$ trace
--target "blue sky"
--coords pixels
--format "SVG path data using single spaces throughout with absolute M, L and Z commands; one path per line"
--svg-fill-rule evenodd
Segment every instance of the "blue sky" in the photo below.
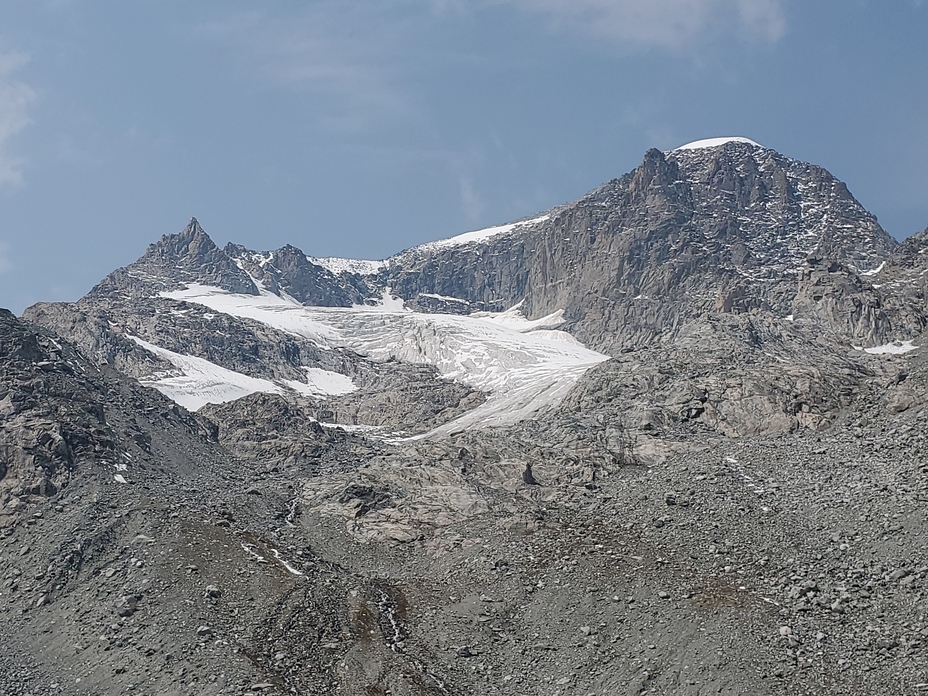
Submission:
M 17 312 L 35 301 L 77 299 L 113 268 L 132 262 L 157 237 L 181 229 L 195 215 L 219 244 L 231 240 L 262 250 L 292 243 L 310 254 L 379 258 L 415 244 L 518 218 L 569 200 L 636 167 L 648 147 L 668 149 L 705 136 L 744 135 L 795 158 L 818 163 L 840 177 L 892 235 L 900 239 L 928 226 L 928 3 L 917 0 L 324 0 L 245 2 L 241 0 L 4 0 L 0 6 L 0 304 Z

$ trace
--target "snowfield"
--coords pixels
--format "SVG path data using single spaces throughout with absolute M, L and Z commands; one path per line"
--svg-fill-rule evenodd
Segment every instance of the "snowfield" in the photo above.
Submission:
M 263 285 L 257 284 L 261 294 L 257 296 L 230 293 L 220 288 L 193 283 L 183 290 L 159 293 L 161 297 L 186 301 L 206 306 L 218 312 L 232 316 L 259 321 L 294 335 L 309 339 L 321 347 L 331 347 L 338 344 L 339 337 L 326 325 L 313 321 L 310 317 L 292 312 L 294 306 L 301 306 L 294 300 L 285 299 L 263 289 Z
M 288 388 L 304 395 L 318 397 L 348 393 L 357 389 L 349 377 L 317 368 L 307 368 L 307 383 L 286 379 L 280 384 L 233 371 L 201 358 L 180 354 L 160 347 L 130 334 L 129 338 L 154 355 L 171 363 L 177 369 L 168 373 L 156 373 L 140 380 L 143 385 L 152 387 L 188 410 L 195 411 L 210 403 L 217 404 L 232 401 L 256 392 L 281 394 Z
M 588 349 L 567 333 L 554 329 L 563 323 L 562 311 L 530 322 L 521 315 L 518 306 L 499 314 L 481 313 L 469 316 L 417 313 L 404 308 L 402 300 L 385 292 L 380 305 L 345 308 L 306 307 L 265 292 L 258 296 L 238 295 L 210 286 L 192 284 L 185 290 L 161 293 L 162 297 L 199 304 L 219 313 L 260 321 L 276 329 L 311 340 L 322 348 L 346 347 L 379 362 L 392 358 L 406 362 L 432 365 L 445 377 L 489 393 L 486 403 L 433 431 L 430 435 L 451 432 L 471 427 L 488 427 L 516 423 L 549 406 L 556 405 L 587 370 L 609 357 Z

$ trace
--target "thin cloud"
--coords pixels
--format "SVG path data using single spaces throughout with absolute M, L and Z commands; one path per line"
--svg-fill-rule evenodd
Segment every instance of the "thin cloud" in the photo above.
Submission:
M 6 244 L 0 241 L 0 276 L 12 269 L 12 264 L 9 257 L 8 248 Z
M 703 39 L 733 33 L 745 39 L 775 42 L 783 36 L 786 26 L 781 0 L 633 0 L 498 0 L 526 11 L 545 16 L 558 28 L 567 28 L 592 33 L 603 38 L 641 46 L 653 45 L 676 50 Z
M 242 13 L 199 27 L 198 35 L 227 48 L 243 73 L 266 84 L 298 91 L 305 91 L 319 97 L 312 105 L 316 122 L 330 130 L 355 131 L 366 129 L 371 123 L 407 114 L 411 109 L 391 71 L 391 59 L 402 50 L 401 29 L 397 21 L 388 21 L 374 5 L 343 1 L 314 3 L 296 15 L 283 18 L 259 11 Z
M 20 53 L 0 54 L 0 185 L 16 185 L 22 183 L 22 159 L 10 154 L 8 150 L 8 142 L 29 123 L 28 108 L 35 96 L 33 90 L 27 85 L 14 79 L 13 74 L 28 62 L 28 57 Z
M 736 4 L 738 9 L 741 28 L 746 31 L 749 36 L 756 37 L 774 43 L 784 36 L 786 29 L 786 18 L 780 0 L 737 0 Z
M 459 179 L 459 188 L 462 211 L 467 218 L 471 221 L 479 220 L 483 214 L 485 209 L 485 205 L 481 197 L 474 184 L 473 179 L 469 177 L 461 176 Z
M 195 36 L 222 48 L 237 71 L 258 84 L 310 94 L 315 99 L 305 101 L 314 124 L 327 131 L 353 133 L 374 130 L 388 123 L 425 117 L 421 97 L 410 83 L 410 75 L 429 69 L 429 58 L 415 53 L 422 37 L 428 35 L 438 23 L 453 22 L 466 15 L 478 15 L 495 6 L 507 5 L 525 14 L 543 18 L 554 30 L 577 31 L 630 47 L 656 46 L 677 51 L 706 39 L 733 35 L 745 40 L 776 42 L 786 31 L 782 0 L 539 0 L 398 0 L 392 3 L 374 3 L 367 0 L 317 0 L 294 12 L 277 13 L 262 9 L 226 14 L 223 18 L 197 26 Z

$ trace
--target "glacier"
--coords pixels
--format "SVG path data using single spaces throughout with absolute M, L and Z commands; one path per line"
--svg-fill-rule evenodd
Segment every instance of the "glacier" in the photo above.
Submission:
M 259 296 L 237 294 L 207 285 L 189 284 L 186 289 L 158 293 L 161 297 L 201 305 L 213 311 L 258 321 L 274 328 L 310 340 L 323 349 L 348 348 L 378 362 L 391 359 L 434 366 L 442 377 L 455 380 L 489 394 L 485 403 L 426 435 L 430 436 L 475 427 L 503 426 L 526 419 L 544 408 L 558 404 L 586 371 L 609 357 L 587 348 L 569 334 L 554 328 L 564 323 L 562 311 L 534 320 L 525 319 L 518 305 L 502 313 L 477 313 L 465 316 L 415 312 L 404 307 L 403 301 L 386 291 L 380 304 L 349 307 L 309 307 L 264 291 Z

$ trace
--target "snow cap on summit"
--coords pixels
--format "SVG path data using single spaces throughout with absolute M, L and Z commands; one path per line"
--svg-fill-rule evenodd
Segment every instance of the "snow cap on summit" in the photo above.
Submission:
M 724 137 L 698 140 L 678 147 L 673 151 L 688 150 L 692 150 L 716 147 L 732 142 L 743 143 L 762 148 L 763 146 L 753 140 L 743 137 L 733 136 L 735 137 Z

